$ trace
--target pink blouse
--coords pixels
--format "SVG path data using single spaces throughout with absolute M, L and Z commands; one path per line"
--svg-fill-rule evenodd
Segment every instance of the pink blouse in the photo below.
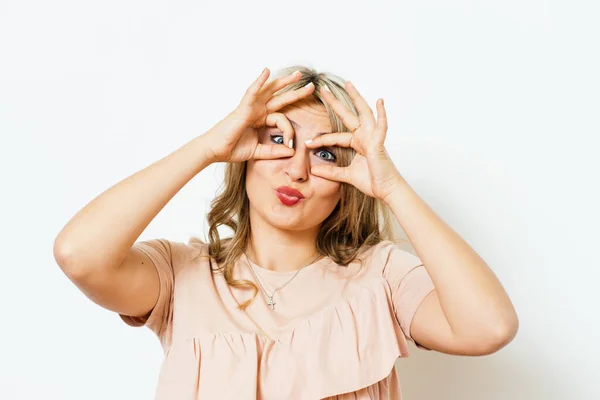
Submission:
M 346 267 L 336 264 L 327 256 L 302 269 L 294 279 L 274 296 L 275 310 L 270 309 L 261 290 L 246 311 L 238 310 L 237 305 L 251 297 L 252 291 L 229 287 L 222 274 L 213 274 L 211 270 L 217 267 L 214 259 L 208 257 L 208 245 L 193 236 L 187 244 L 161 239 L 136 242 L 135 246 L 146 254 L 153 261 L 160 279 L 160 294 L 156 305 L 147 317 L 134 317 L 118 314 L 130 326 L 146 326 L 158 336 L 165 355 L 159 374 L 155 400 L 237 399 L 402 399 L 402 394 L 394 365 L 397 357 L 409 357 L 407 341 L 414 341 L 410 335 L 411 321 L 420 303 L 435 287 L 420 259 L 387 240 L 370 247 L 362 256 L 363 268 L 356 259 Z M 269 293 L 290 279 L 295 271 L 278 272 L 263 268 L 250 261 L 262 284 Z M 243 255 L 236 261 L 233 278 L 255 280 Z

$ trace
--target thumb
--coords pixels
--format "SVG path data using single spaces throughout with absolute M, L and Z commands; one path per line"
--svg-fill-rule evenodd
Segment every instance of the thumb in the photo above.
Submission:
M 284 146 L 290 147 L 290 142 L 294 136 L 294 131 L 292 126 L 290 122 L 284 114 L 279 112 L 275 112 L 268 115 L 266 119 L 266 126 L 278 128 L 282 133 Z
M 311 168 L 311 174 L 330 180 L 341 182 L 348 182 L 347 175 L 347 167 L 340 167 L 329 165 L 316 165 Z

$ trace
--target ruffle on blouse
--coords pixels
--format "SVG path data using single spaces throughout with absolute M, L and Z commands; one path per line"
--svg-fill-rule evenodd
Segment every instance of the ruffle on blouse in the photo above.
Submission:
M 257 398 L 270 400 L 275 399 L 321 399 L 360 390 L 380 382 L 391 374 L 397 357 L 409 357 L 407 341 L 397 321 L 390 303 L 391 290 L 384 278 L 375 278 L 358 286 L 353 294 L 294 324 L 292 328 L 286 327 L 277 332 L 275 338 L 269 338 L 257 333 L 205 333 L 185 338 L 173 337 L 173 342 L 165 354 L 160 376 L 158 398 L 186 399 L 209 398 L 217 392 L 222 399 L 236 398 L 243 399 Z

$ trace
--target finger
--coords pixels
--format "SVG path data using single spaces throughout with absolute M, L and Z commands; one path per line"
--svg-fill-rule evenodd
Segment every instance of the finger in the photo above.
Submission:
M 267 114 L 266 123 L 267 126 L 276 127 L 282 132 L 283 140 L 283 145 L 290 150 L 286 153 L 290 156 L 294 154 L 293 150 L 291 150 L 293 147 L 294 131 L 292 126 L 290 122 L 287 118 L 283 113 L 272 113 L 268 115 Z M 277 146 L 282 146 L 280 145 L 274 145 Z
M 384 136 L 387 131 L 388 127 L 387 116 L 385 108 L 383 99 L 379 99 L 377 103 L 377 129 L 380 131 L 384 132 Z
M 260 91 L 264 84 L 267 80 L 270 74 L 270 70 L 265 67 L 265 68 L 258 78 L 255 79 L 255 80 L 246 91 L 242 101 L 246 100 L 252 102 L 257 95 Z
M 311 174 L 333 181 L 349 183 L 349 167 L 341 167 L 322 164 L 324 165 L 316 165 L 311 168 Z
M 343 123 L 348 129 L 353 130 L 360 125 L 359 117 L 354 114 L 354 113 L 332 94 L 325 83 L 321 89 L 321 93 L 324 98 L 334 111 L 341 119 Z
M 366 123 L 370 123 L 373 127 L 375 120 L 374 115 L 372 110 L 368 104 L 355 87 L 350 81 L 347 81 L 345 85 L 347 91 L 350 96 L 354 102 L 359 112 L 362 116 L 366 117 Z
M 289 157 L 293 155 L 293 150 L 282 145 L 276 144 L 265 144 L 259 143 L 253 156 L 253 159 L 273 159 Z
M 310 142 L 305 142 L 307 148 L 312 148 L 324 146 L 333 146 L 352 147 L 352 142 L 354 137 L 352 133 L 348 132 L 338 132 L 336 133 L 324 134 L 312 139 Z
M 281 77 L 269 82 L 265 85 L 265 92 L 270 97 L 276 92 L 282 88 L 301 79 L 302 75 L 300 71 L 296 71 L 291 74 Z
M 287 105 L 295 102 L 309 95 L 313 92 L 314 88 L 314 84 L 310 82 L 302 88 L 280 94 L 273 97 L 268 101 L 266 105 L 268 112 L 272 112 L 280 109 Z

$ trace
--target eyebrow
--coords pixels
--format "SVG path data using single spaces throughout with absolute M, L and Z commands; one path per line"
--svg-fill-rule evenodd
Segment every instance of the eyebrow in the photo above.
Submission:
M 294 129 L 298 129 L 302 127 L 296 122 L 288 118 L 288 119 L 293 127 Z M 325 134 L 331 133 L 333 132 L 331 132 L 319 132 L 315 135 L 318 136 Z

